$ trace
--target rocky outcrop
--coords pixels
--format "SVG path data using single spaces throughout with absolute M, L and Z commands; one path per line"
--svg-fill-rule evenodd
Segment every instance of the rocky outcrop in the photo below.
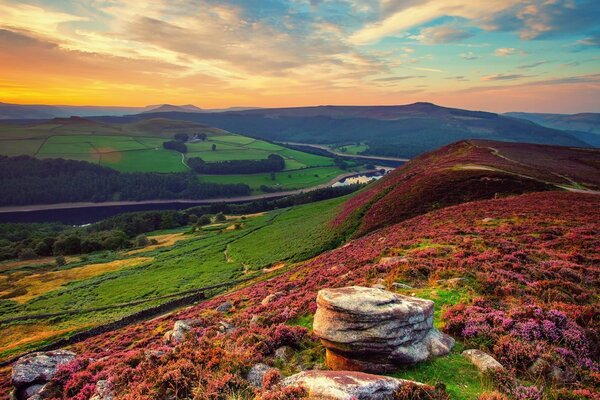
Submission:
M 100 380 L 96 383 L 96 387 L 95 394 L 89 400 L 114 400 L 114 395 L 110 383 L 106 380 Z
M 74 360 L 76 356 L 75 353 L 64 350 L 56 350 L 54 351 L 33 353 L 22 357 L 13 364 L 12 375 L 12 383 L 15 388 L 15 394 L 17 399 L 29 399 L 36 396 L 43 391 L 45 384 L 51 380 L 58 370 L 61 365 L 66 364 Z
M 230 311 L 233 307 L 233 304 L 229 301 L 225 301 L 217 307 L 216 308 L 217 311 L 222 312 L 226 312 Z
M 490 355 L 480 350 L 476 349 L 470 349 L 462 352 L 462 355 L 470 361 L 480 372 L 484 373 L 491 370 L 496 369 L 503 369 L 504 367 L 494 358 Z
M 317 298 L 318 307 L 314 318 L 313 331 L 322 341 L 327 350 L 326 358 L 327 366 L 334 370 L 352 370 L 378 373 L 393 371 L 400 365 L 419 363 L 431 357 L 447 355 L 454 344 L 454 339 L 433 328 L 433 301 L 406 296 L 375 288 L 353 286 L 319 291 Z
M 375 375 L 354 371 L 318 371 L 312 370 L 298 373 L 283 380 L 281 386 L 298 386 L 303 388 L 307 391 L 310 398 L 326 400 L 387 400 L 393 398 L 394 392 L 405 383 L 409 381 L 388 377 Z
M 167 331 L 163 337 L 165 341 L 169 343 L 176 344 L 182 342 L 183 340 L 193 327 L 202 326 L 202 320 L 192 319 L 187 319 L 185 320 L 179 320 L 174 323 L 173 330 Z

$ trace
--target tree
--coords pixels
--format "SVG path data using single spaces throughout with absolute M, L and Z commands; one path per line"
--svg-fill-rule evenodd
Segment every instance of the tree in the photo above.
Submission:
M 217 145 L 213 143 L 211 147 L 212 149 L 212 151 L 216 151 L 217 146 L 215 146 Z
M 36 253 L 32 248 L 27 247 L 22 249 L 21 250 L 18 255 L 19 259 L 22 260 L 29 260 L 37 258 L 37 254 Z
M 55 260 L 56 265 L 60 267 L 66 265 L 66 260 L 64 256 L 60 255 L 56 257 Z
M 173 141 L 169 141 L 163 142 L 163 146 L 165 149 L 178 151 L 178 152 L 182 153 L 186 153 L 187 151 L 187 146 L 183 143 L 181 141 L 175 140 L 171 140 Z
M 206 215 L 200 215 L 202 216 L 198 217 L 197 224 L 199 226 L 209 225 L 211 223 L 211 219 L 210 216 Z
M 218 222 L 222 222 L 226 221 L 226 219 L 225 215 L 221 212 L 222 213 L 218 213 L 215 217 L 215 221 Z
M 142 234 L 139 234 L 135 239 L 134 243 L 136 247 L 144 247 L 148 245 L 149 243 L 149 241 L 146 235 Z
M 206 141 L 207 137 L 207 134 L 202 132 L 197 135 L 199 139 L 203 140 L 201 141 Z
M 72 235 L 67 237 L 63 237 L 56 240 L 53 247 L 53 253 L 56 255 L 66 255 L 77 254 L 81 252 L 81 240 L 76 236 Z
M 177 141 L 185 143 L 186 142 L 190 139 L 189 138 L 188 134 L 184 133 L 178 133 L 174 135 L 174 139 Z

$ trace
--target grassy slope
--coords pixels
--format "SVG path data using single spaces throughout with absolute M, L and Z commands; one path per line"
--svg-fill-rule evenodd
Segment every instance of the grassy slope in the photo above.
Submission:
M 173 246 L 128 255 L 121 253 L 102 253 L 92 255 L 88 261 L 71 263 L 61 269 L 71 270 L 90 264 L 107 263 L 114 259 L 148 257 L 153 259 L 132 267 L 127 267 L 86 279 L 73 281 L 63 286 L 21 304 L 16 303 L 8 298 L 0 301 L 0 310 L 4 319 L 15 315 L 43 313 L 82 308 L 97 307 L 169 294 L 239 278 L 246 271 L 256 271 L 280 262 L 292 262 L 306 259 L 332 247 L 335 240 L 334 232 L 325 227 L 345 197 L 272 212 L 238 221 L 242 229 L 223 229 L 235 223 L 233 219 L 222 226 L 209 227 L 198 233 L 185 235 Z M 69 331 L 109 320 L 149 306 L 152 302 L 143 305 L 45 321 L 45 320 L 0 327 L 0 357 L 7 356 Z M 55 267 L 47 264 L 35 266 L 21 266 L 0 273 L 0 289 L 17 294 L 27 290 L 23 278 L 40 274 L 38 279 L 48 279 Z M 291 244 L 281 239 L 288 235 L 295 238 Z

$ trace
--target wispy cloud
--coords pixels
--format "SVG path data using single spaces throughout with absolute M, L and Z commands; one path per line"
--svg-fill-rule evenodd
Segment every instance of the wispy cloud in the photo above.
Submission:
M 483 82 L 484 81 L 495 81 L 514 80 L 521 79 L 523 78 L 530 77 L 530 75 L 514 74 L 496 74 L 494 75 L 490 75 L 482 77 Z

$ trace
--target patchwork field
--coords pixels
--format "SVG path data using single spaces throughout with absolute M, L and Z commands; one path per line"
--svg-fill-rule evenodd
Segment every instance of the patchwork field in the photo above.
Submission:
M 334 245 L 334 232 L 326 228 L 326 224 L 335 214 L 346 197 L 249 216 L 228 218 L 226 222 L 208 225 L 194 232 L 188 227 L 176 230 L 154 232 L 149 238 L 157 241 L 143 248 L 131 251 L 99 252 L 67 259 L 67 266 L 57 267 L 52 259 L 33 260 L 28 262 L 8 262 L 0 264 L 0 313 L 3 319 L 17 316 L 96 308 L 162 296 L 233 280 L 275 265 L 279 267 L 309 258 Z M 163 302 L 160 298 L 143 304 L 75 315 L 12 323 L 0 325 L 0 359 L 87 327 L 118 318 Z M 296 238 L 293 242 L 273 239 L 282 237 L 292 235 Z
M 55 123 L 36 124 L 25 126 L 0 125 L 0 155 L 12 156 L 27 155 L 39 158 L 60 158 L 85 161 L 98 164 L 124 172 L 151 172 L 170 173 L 190 171 L 185 159 L 198 156 L 207 162 L 235 160 L 264 160 L 271 154 L 277 154 L 285 158 L 285 172 L 277 174 L 274 179 L 267 173 L 253 175 L 207 176 L 200 178 L 206 182 L 225 183 L 247 183 L 256 194 L 261 192 L 260 185 L 275 186 L 281 189 L 299 189 L 324 183 L 345 172 L 335 165 L 333 159 L 290 149 L 271 143 L 190 122 L 155 119 L 126 124 L 105 124 L 83 119 L 55 119 Z M 195 134 L 204 132 L 208 138 L 204 141 L 186 142 L 188 152 L 184 155 L 176 151 L 164 149 L 162 143 L 177 133 Z

